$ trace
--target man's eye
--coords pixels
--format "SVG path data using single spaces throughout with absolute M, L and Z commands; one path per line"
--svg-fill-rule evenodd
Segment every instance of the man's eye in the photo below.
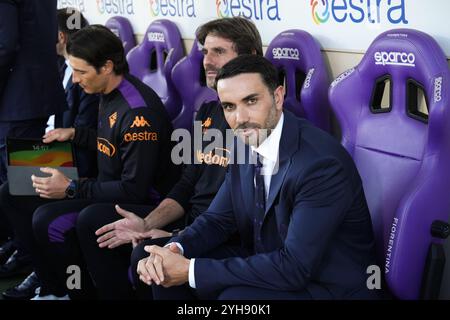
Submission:
M 257 101 L 257 99 L 255 98 L 250 98 L 252 99 L 248 99 L 248 104 L 251 105 L 256 103 Z
M 228 104 L 223 104 L 222 106 L 225 111 L 228 111 L 233 109 L 233 106 Z

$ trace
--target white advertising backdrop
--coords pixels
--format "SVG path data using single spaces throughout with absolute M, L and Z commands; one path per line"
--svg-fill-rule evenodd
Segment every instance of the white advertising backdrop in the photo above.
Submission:
M 194 32 L 199 25 L 213 18 L 241 15 L 253 19 L 261 32 L 264 44 L 267 45 L 274 36 L 285 30 L 294 28 L 308 31 L 317 39 L 323 49 L 330 50 L 357 52 L 364 52 L 374 38 L 383 31 L 396 28 L 412 28 L 426 32 L 436 39 L 449 58 L 450 56 L 450 1 L 445 0 L 257 0 L 58 0 L 58 7 L 75 7 L 82 11 L 91 23 L 105 23 L 108 18 L 118 15 L 129 18 L 136 34 L 144 34 L 149 24 L 156 19 L 169 19 L 176 22 L 184 39 L 193 39 Z

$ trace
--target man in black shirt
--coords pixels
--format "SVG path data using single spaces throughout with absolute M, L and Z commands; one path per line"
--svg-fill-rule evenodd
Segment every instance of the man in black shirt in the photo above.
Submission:
M 180 219 L 185 218 L 188 225 L 199 215 L 206 210 L 223 182 L 229 158 L 226 151 L 221 153 L 216 162 L 212 160 L 216 152 L 204 149 L 211 143 L 203 140 L 199 149 L 192 149 L 193 162 L 186 165 L 181 178 L 157 208 L 135 207 L 127 211 L 116 205 L 117 214 L 112 206 L 96 205 L 95 212 L 102 212 L 101 216 L 109 219 L 104 226 L 94 222 L 91 215 L 81 216 L 77 227 L 79 235 L 83 232 L 80 241 L 90 274 L 98 289 L 101 298 L 110 299 L 132 297 L 133 293 L 128 277 L 129 257 L 122 255 L 120 249 L 123 244 L 131 243 L 135 246 L 140 243 L 134 250 L 132 258 L 132 270 L 135 275 L 137 262 L 148 255 L 142 248 L 148 243 L 164 244 L 175 231 L 181 226 Z M 208 87 L 213 87 L 216 74 L 224 64 L 240 54 L 255 54 L 262 55 L 262 46 L 259 32 L 251 21 L 240 17 L 213 20 L 203 25 L 196 31 L 196 36 L 201 45 L 204 56 L 203 62 Z M 222 109 L 217 101 L 203 104 L 195 119 L 200 122 L 204 133 L 208 130 L 218 129 L 225 138 L 225 132 L 229 127 L 224 117 Z M 145 299 L 151 290 L 135 278 L 139 295 Z M 118 212 L 123 218 L 118 221 Z M 148 212 L 145 218 L 139 217 Z M 99 249 L 107 248 L 115 250 Z
M 55 168 L 41 168 L 49 177 L 32 177 L 33 186 L 40 197 L 14 197 L 9 194 L 7 185 L 0 190 L 0 203 L 10 218 L 16 232 L 32 255 L 34 268 L 42 283 L 40 294 L 36 299 L 53 299 L 66 295 L 67 266 L 72 265 L 82 266 L 82 260 L 77 253 L 77 241 L 75 227 L 79 215 L 83 215 L 94 203 L 113 203 L 120 202 L 136 204 L 150 204 L 165 196 L 179 177 L 179 168 L 169 160 L 173 144 L 170 139 L 172 128 L 168 115 L 160 99 L 154 91 L 129 74 L 121 41 L 108 29 L 98 25 L 93 25 L 79 31 L 70 38 L 67 47 L 70 64 L 73 70 L 73 82 L 79 84 L 87 94 L 101 93 L 97 130 L 82 128 L 55 129 L 44 135 L 44 142 L 73 140 L 74 144 L 97 150 L 97 161 L 99 172 L 96 179 L 70 180 Z M 81 289 L 89 288 L 89 277 L 81 276 Z M 70 200 L 55 201 L 66 198 Z M 78 290 L 73 290 L 74 296 Z

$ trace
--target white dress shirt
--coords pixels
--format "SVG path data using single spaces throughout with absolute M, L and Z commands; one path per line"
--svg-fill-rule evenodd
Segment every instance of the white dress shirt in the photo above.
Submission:
M 278 172 L 279 160 L 278 162 L 279 154 L 279 145 L 284 121 L 284 117 L 283 112 L 276 126 L 269 136 L 264 140 L 262 144 L 256 148 L 251 145 L 251 150 L 256 153 L 260 156 L 260 160 L 262 164 L 261 174 L 264 176 L 265 194 L 267 200 L 269 194 L 270 188 L 270 184 L 272 176 Z M 254 181 L 255 187 L 257 183 Z
M 71 78 L 73 71 L 73 70 L 67 60 L 65 62 L 66 66 L 64 77 L 62 82 L 64 90 L 65 89 L 66 89 L 70 78 Z M 55 115 L 51 115 L 48 120 L 47 124 L 46 131 L 47 132 L 54 129 L 54 125 Z
M 73 70 L 67 60 L 66 59 L 65 63 L 67 67 L 66 66 L 63 82 L 63 86 L 65 90 L 66 88 L 70 78 L 71 78 L 73 71 Z

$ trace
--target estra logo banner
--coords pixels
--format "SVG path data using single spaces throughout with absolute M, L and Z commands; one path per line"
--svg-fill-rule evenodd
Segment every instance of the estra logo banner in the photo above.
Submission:
M 278 0 L 216 0 L 216 6 L 217 16 L 220 18 L 242 16 L 249 19 L 256 20 L 269 20 L 273 21 L 275 20 L 280 21 L 279 8 Z
M 406 0 L 310 0 L 311 13 L 314 23 L 318 25 L 326 23 L 331 20 L 337 23 L 361 23 L 366 22 L 374 24 L 390 23 L 396 25 L 400 24 L 405 25 L 409 23 L 407 19 L 407 13 Z
M 69 7 L 71 8 L 75 8 L 82 13 L 84 13 L 86 10 L 85 4 L 85 0 L 58 0 L 57 4 L 57 8 L 65 8 Z
M 152 17 L 190 17 L 188 18 L 196 17 L 195 0 L 149 0 L 150 8 L 150 13 Z
M 97 8 L 99 13 L 102 14 L 125 14 L 134 15 L 135 13 L 135 7 L 134 0 L 96 0 L 97 2 Z

